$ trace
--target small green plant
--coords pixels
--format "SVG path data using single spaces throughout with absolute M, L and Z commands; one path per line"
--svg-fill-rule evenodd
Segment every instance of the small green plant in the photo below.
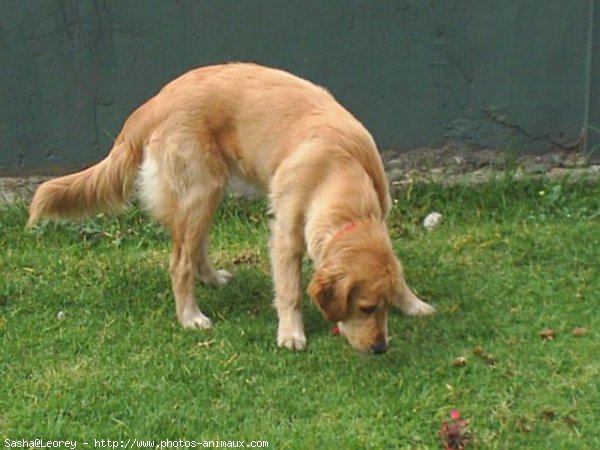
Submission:
M 513 145 L 509 145 L 504 153 L 504 165 L 505 181 L 509 182 L 513 180 L 516 174 L 518 169 L 519 157 L 519 150 L 515 147 Z

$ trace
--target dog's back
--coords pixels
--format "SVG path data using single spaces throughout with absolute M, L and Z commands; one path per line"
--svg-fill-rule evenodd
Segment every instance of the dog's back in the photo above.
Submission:
M 234 63 L 195 69 L 170 82 L 156 95 L 135 111 L 125 123 L 106 159 L 81 172 L 52 180 L 39 187 L 30 206 L 30 226 L 42 218 L 85 217 L 101 212 L 119 211 L 129 198 L 140 166 L 145 157 L 144 152 L 150 143 L 175 132 L 188 132 L 195 135 L 209 150 L 220 154 L 229 168 L 238 171 L 249 181 L 266 187 L 282 160 L 298 149 L 299 144 L 324 138 L 333 151 L 336 146 L 361 163 L 373 181 L 384 209 L 389 209 L 384 171 L 373 140 L 368 131 L 323 88 L 283 71 L 246 63 Z

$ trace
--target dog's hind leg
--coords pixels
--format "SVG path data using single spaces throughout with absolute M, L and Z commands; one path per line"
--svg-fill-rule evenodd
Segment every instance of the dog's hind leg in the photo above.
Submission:
M 206 329 L 212 327 L 212 321 L 202 313 L 197 304 L 195 293 L 195 278 L 199 274 L 202 281 L 214 283 L 226 276 L 213 269 L 206 255 L 206 242 L 212 218 L 222 194 L 222 189 L 205 190 L 201 189 L 203 195 L 193 194 L 198 196 L 193 199 L 185 198 L 179 199 L 179 203 L 171 224 L 173 246 L 169 268 L 175 300 L 178 320 L 183 327 Z M 209 266 L 214 274 L 207 271 Z M 207 280 L 207 276 L 213 277 Z
M 195 282 L 197 277 L 209 284 L 222 284 L 229 278 L 228 274 L 216 271 L 210 263 L 206 254 L 208 235 L 214 214 L 222 197 L 228 177 L 228 168 L 215 146 L 200 140 L 198 134 L 191 134 L 181 131 L 176 121 L 174 125 L 167 123 L 164 128 L 157 131 L 147 146 L 146 155 L 140 175 L 140 191 L 142 199 L 155 217 L 170 228 L 172 239 L 172 251 L 169 267 L 178 320 L 183 327 L 204 329 L 212 326 L 211 320 L 202 313 L 197 304 L 195 292 Z
M 209 239 L 207 234 L 200 244 L 200 249 L 197 269 L 199 278 L 202 283 L 209 286 L 219 287 L 228 283 L 233 277 L 231 273 L 223 269 L 215 269 L 208 256 Z

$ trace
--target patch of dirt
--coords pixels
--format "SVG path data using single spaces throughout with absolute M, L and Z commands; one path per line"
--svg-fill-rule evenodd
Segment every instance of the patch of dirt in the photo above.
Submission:
M 25 176 L 21 177 L 0 177 L 0 204 L 10 204 L 19 201 L 24 201 L 29 202 L 38 185 L 53 177 L 43 176 Z
M 449 185 L 463 183 L 480 183 L 505 174 L 510 174 L 515 178 L 538 177 L 562 178 L 567 176 L 572 180 L 600 177 L 600 161 L 592 161 L 577 151 L 557 150 L 543 154 L 520 154 L 490 149 L 472 149 L 461 147 L 448 146 L 438 149 L 421 148 L 403 153 L 383 152 L 383 159 L 391 185 L 398 187 L 417 181 L 436 182 Z
M 507 151 L 487 149 L 473 149 L 455 146 L 446 146 L 438 149 L 422 148 L 400 153 L 386 150 L 382 154 L 388 177 L 393 188 L 398 188 L 417 181 L 428 182 L 437 182 L 449 185 L 463 183 L 480 183 L 509 172 L 514 178 L 530 177 L 543 177 L 560 178 L 568 176 L 572 180 L 600 178 L 600 160 L 593 161 L 576 151 L 559 150 L 537 155 L 527 154 L 521 155 Z M 53 177 L 45 176 L 27 176 L 25 177 L 0 177 L 0 204 L 21 201 L 29 202 L 35 190 L 40 183 Z M 236 195 L 251 196 L 256 194 L 256 190 L 245 186 L 238 182 L 234 182 L 232 190 Z

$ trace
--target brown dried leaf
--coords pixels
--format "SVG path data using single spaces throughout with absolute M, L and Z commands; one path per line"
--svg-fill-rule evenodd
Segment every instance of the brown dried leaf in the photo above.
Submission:
M 456 367 L 462 367 L 466 366 L 467 362 L 467 358 L 462 356 L 456 358 L 452 361 L 452 365 Z
M 553 420 L 556 418 L 557 414 L 556 410 L 554 408 L 550 407 L 546 407 L 542 412 L 543 417 L 549 420 Z
M 259 258 L 257 255 L 249 253 L 245 253 L 237 256 L 232 261 L 234 265 L 239 265 L 246 264 L 250 265 L 255 264 L 259 262 Z
M 572 336 L 576 337 L 580 337 L 585 335 L 588 333 L 588 329 L 584 327 L 576 327 L 572 332 Z
M 495 365 L 497 361 L 497 359 L 494 355 L 487 353 L 483 355 L 482 354 L 482 359 L 483 359 L 488 363 L 492 365 Z
M 548 340 L 554 340 L 555 336 L 555 332 L 554 330 L 550 328 L 547 328 L 541 331 L 540 334 L 540 335 L 543 339 Z
M 525 417 L 520 417 L 517 422 L 517 427 L 520 432 L 524 433 L 528 433 L 532 431 L 532 427 L 529 420 Z
M 478 356 L 485 354 L 485 351 L 482 346 L 477 346 L 473 349 L 473 353 Z
M 214 344 L 214 340 L 208 340 L 206 341 L 199 342 L 195 345 L 200 348 L 208 348 Z
M 564 419 L 564 423 L 568 425 L 569 426 L 576 426 L 578 422 L 578 421 L 575 417 L 571 415 L 567 415 Z
M 486 352 L 483 348 L 482 346 L 476 346 L 473 350 L 474 355 L 477 356 L 488 363 L 492 365 L 495 365 L 497 361 L 496 357 L 491 354 Z

